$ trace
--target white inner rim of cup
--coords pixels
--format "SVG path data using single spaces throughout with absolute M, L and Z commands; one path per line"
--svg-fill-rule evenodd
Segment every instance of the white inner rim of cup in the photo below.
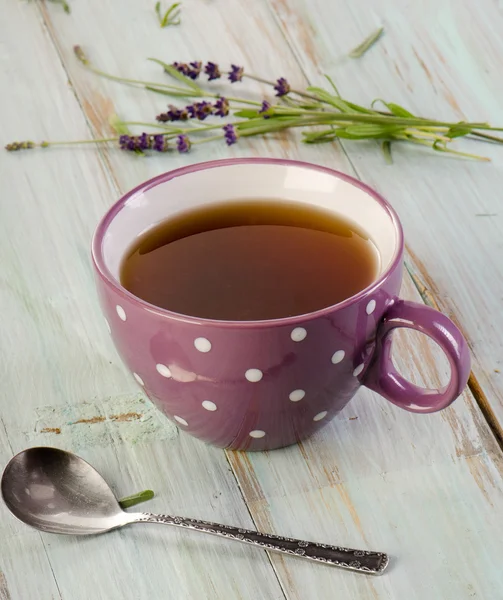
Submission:
M 120 268 L 123 258 L 136 239 L 158 224 L 175 215 L 210 204 L 221 203 L 227 201 L 273 199 L 312 205 L 335 213 L 357 224 L 370 236 L 378 251 L 380 260 L 376 280 L 389 268 L 396 253 L 399 235 L 391 214 L 369 193 L 332 173 L 311 169 L 307 166 L 282 164 L 239 163 L 189 172 L 134 194 L 115 215 L 104 234 L 102 248 L 103 259 L 111 275 L 119 282 Z

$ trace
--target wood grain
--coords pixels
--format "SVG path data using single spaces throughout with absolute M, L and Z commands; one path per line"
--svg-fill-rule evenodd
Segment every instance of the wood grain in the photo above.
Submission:
M 195 150 L 190 156 L 164 155 L 140 160 L 113 148 L 57 150 L 3 156 L 0 162 L 2 221 L 9 235 L 0 238 L 2 312 L 0 458 L 4 463 L 13 452 L 43 440 L 77 451 L 100 469 L 120 496 L 151 487 L 157 494 L 149 509 L 245 526 L 282 534 L 391 552 L 394 559 L 389 575 L 371 579 L 260 552 L 163 528 L 138 528 L 83 540 L 38 535 L 1 513 L 0 537 L 7 531 L 13 544 L 0 547 L 0 571 L 12 600 L 35 597 L 72 599 L 251 598 L 431 599 L 497 598 L 503 582 L 498 559 L 502 552 L 503 530 L 498 517 L 503 507 L 502 455 L 470 392 L 445 412 L 427 416 L 409 415 L 365 390 L 318 435 L 302 445 L 272 453 L 227 455 L 174 430 L 160 415 L 148 422 L 111 419 L 111 415 L 144 414 L 137 391 L 113 349 L 96 303 L 88 254 L 91 233 L 100 215 L 121 193 L 157 173 L 185 164 L 228 155 L 263 155 L 295 157 L 355 173 L 346 151 L 362 176 L 385 193 L 399 209 L 413 250 L 430 266 L 441 269 L 437 255 L 448 258 L 454 236 L 436 236 L 452 218 L 468 240 L 475 226 L 466 217 L 475 205 L 458 202 L 445 186 L 446 179 L 475 194 L 480 177 L 496 189 L 495 166 L 470 165 L 421 155 L 405 150 L 393 168 L 385 168 L 373 143 L 348 148 L 299 146 L 297 134 L 253 141 L 229 149 L 217 144 Z M 246 68 L 273 79 L 283 74 L 299 87 L 320 74 L 326 61 L 339 70 L 343 55 L 380 23 L 377 8 L 386 8 L 386 19 L 395 18 L 431 73 L 432 55 L 423 55 L 425 19 L 432 14 L 412 7 L 417 29 L 412 30 L 398 2 L 376 4 L 373 12 L 320 0 L 313 2 L 325 18 L 321 24 L 300 0 L 248 3 L 243 0 L 185 1 L 181 27 L 159 29 L 152 6 L 132 0 L 74 0 L 70 17 L 55 4 L 10 2 L 0 29 L 0 86 L 10 92 L 1 98 L 5 140 L 101 136 L 110 132 L 108 120 L 113 111 L 130 120 L 150 120 L 167 104 L 167 99 L 101 79 L 86 72 L 73 56 L 72 46 L 79 42 L 98 66 L 125 76 L 163 77 L 145 58 L 152 55 L 167 60 L 209 59 L 246 64 Z M 398 71 L 372 71 L 372 90 L 345 65 L 343 89 L 351 97 L 362 101 L 387 89 L 390 99 L 400 101 L 399 89 L 421 90 L 427 76 L 421 65 L 412 74 L 398 43 L 394 55 Z M 403 336 L 395 354 L 399 369 L 413 380 L 434 387 L 446 374 L 446 364 L 426 341 Z M 462 276 L 480 266 L 489 252 L 474 240 L 474 266 L 449 259 L 444 271 Z M 479 234 L 492 243 L 496 238 L 493 219 L 476 220 Z M 361 69 L 388 40 L 387 35 L 357 64 Z M 486 319 L 498 306 L 490 297 L 483 299 Z M 490 106 L 473 99 L 474 112 L 479 119 Z M 417 299 L 419 294 L 407 278 L 403 296 Z M 462 295 L 475 305 L 480 294 L 464 288 Z M 23 557 L 28 555 L 34 572 L 27 578 Z M 424 107 L 437 114 L 441 101 Z M 489 203 L 476 210 L 498 212 Z M 447 10 L 445 3 L 435 3 L 435 10 Z M 437 53 L 436 69 L 445 69 Z

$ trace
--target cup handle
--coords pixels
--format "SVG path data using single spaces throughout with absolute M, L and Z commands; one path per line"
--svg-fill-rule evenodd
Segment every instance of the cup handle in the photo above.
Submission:
M 422 304 L 398 299 L 387 311 L 378 329 L 376 339 L 376 349 L 372 362 L 364 374 L 363 382 L 365 386 L 378 393 L 397 406 L 414 413 L 429 413 L 441 410 L 447 407 L 461 394 L 467 383 L 470 373 L 470 355 L 467 342 L 460 331 L 452 321 L 440 312 Z M 419 387 L 402 377 L 394 367 L 391 356 L 392 342 L 391 332 L 400 326 L 420 331 L 434 340 L 444 351 L 449 361 L 451 369 L 450 379 L 447 385 L 440 389 L 427 389 Z

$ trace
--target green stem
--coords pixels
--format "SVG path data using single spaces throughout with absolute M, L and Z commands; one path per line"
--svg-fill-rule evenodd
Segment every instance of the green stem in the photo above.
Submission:
M 490 158 L 477 155 L 471 154 L 453 150 L 445 148 L 446 149 L 436 150 L 443 152 L 456 155 L 462 157 L 486 162 L 490 162 Z M 415 144 L 427 146 L 432 149 L 434 149 L 434 145 L 425 140 L 421 140 L 407 136 L 403 136 L 397 135 L 394 139 L 410 142 Z
M 503 143 L 503 138 L 486 134 L 485 134 L 478 132 L 472 132 L 468 135 L 473 136 L 475 136 L 492 141 L 500 143 Z
M 50 142 L 46 141 L 36 144 L 41 147 L 45 147 L 57 145 L 73 145 L 88 144 L 92 144 L 112 142 L 118 141 L 120 137 L 116 137 L 87 140 L 63 141 L 52 141 Z
M 121 77 L 107 73 L 96 68 L 90 65 L 86 65 L 87 69 L 98 75 L 108 79 L 122 83 L 138 86 L 144 87 L 151 86 L 168 89 L 178 92 L 184 92 L 186 89 L 156 82 L 152 82 Z
M 158 123 L 152 123 L 137 121 L 125 121 L 123 125 L 132 126 L 138 126 L 152 128 L 156 128 L 161 129 L 168 133 L 175 133 L 184 132 L 185 130 L 181 128 L 172 127 L 168 127 L 164 124 Z
M 258 82 L 274 87 L 277 83 L 254 75 L 245 73 L 243 76 Z M 289 93 L 293 93 L 298 95 L 304 98 L 308 98 L 317 102 L 325 102 L 315 96 L 295 89 L 290 89 Z
M 200 140 L 191 141 L 192 145 L 205 143 L 207 142 L 219 140 L 224 139 L 224 135 L 214 135 L 216 136 L 211 136 L 206 138 L 198 139 Z

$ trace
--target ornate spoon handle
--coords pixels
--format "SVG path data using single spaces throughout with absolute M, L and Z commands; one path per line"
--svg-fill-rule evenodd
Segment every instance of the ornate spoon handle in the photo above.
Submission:
M 223 525 L 192 519 L 163 515 L 158 515 L 147 513 L 140 513 L 132 516 L 135 522 L 162 523 L 220 536 L 269 550 L 288 554 L 358 572 L 377 575 L 383 573 L 389 562 L 388 554 L 362 550 L 356 550 L 335 546 L 304 541 Z

